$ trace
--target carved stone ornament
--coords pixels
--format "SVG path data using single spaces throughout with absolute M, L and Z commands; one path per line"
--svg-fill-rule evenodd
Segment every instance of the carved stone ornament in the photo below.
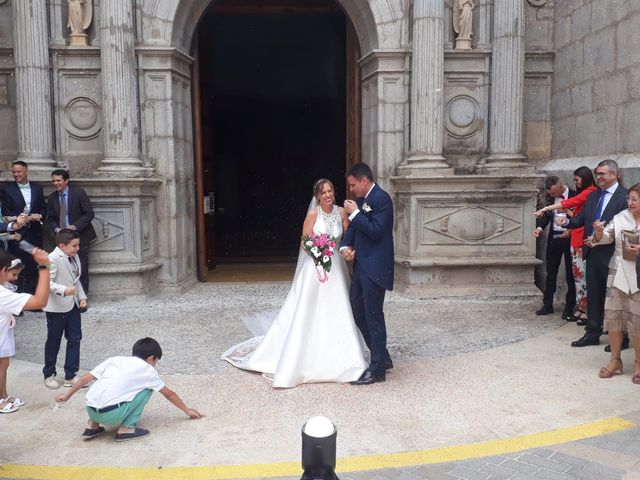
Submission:
M 97 135 L 101 128 L 101 116 L 99 107 L 92 99 L 84 97 L 76 97 L 69 102 L 64 111 L 63 124 L 66 131 L 76 138 L 84 140 L 93 138 Z
M 421 245 L 464 244 L 514 244 L 514 239 L 510 237 L 515 232 L 521 231 L 522 225 L 520 221 L 512 216 L 503 214 L 499 211 L 488 208 L 476 206 L 466 206 L 436 216 L 423 223 L 423 237 L 421 241 Z M 424 206 L 427 210 L 433 208 Z M 449 241 L 443 239 L 448 237 Z
M 471 43 L 473 24 L 473 10 L 475 6 L 473 0 L 454 0 L 453 9 L 453 24 L 454 30 L 457 35 L 455 50 L 469 50 L 472 48 Z
M 546 4 L 547 2 L 547 0 L 528 0 L 528 1 L 532 6 L 536 7 L 540 7 Z
M 482 122 L 479 103 L 476 99 L 468 95 L 456 95 L 448 100 L 445 106 L 445 128 L 450 136 L 457 138 L 465 138 L 470 136 L 480 129 Z
M 88 46 L 88 37 L 85 32 L 89 27 L 91 23 L 93 15 L 93 0 L 68 0 L 68 21 L 67 25 L 71 32 L 69 36 L 70 38 L 70 46 Z

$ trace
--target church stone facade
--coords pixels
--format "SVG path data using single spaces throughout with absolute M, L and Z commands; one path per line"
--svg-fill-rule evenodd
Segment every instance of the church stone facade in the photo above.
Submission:
M 379 180 L 395 200 L 396 286 L 402 294 L 421 297 L 447 295 L 529 295 L 537 292 L 532 282 L 537 261 L 533 214 L 541 170 L 558 172 L 568 181 L 574 168 L 610 157 L 620 159 L 629 185 L 637 177 L 640 109 L 640 10 L 633 0 L 336 0 L 354 26 L 360 47 L 361 159 L 371 165 Z M 97 294 L 137 294 L 190 288 L 197 282 L 197 234 L 196 170 L 194 161 L 193 38 L 200 18 L 211 2 L 201 0 L 0 0 L 0 162 L 6 178 L 9 164 L 17 159 L 29 162 L 32 180 L 48 182 L 52 168 L 69 167 L 73 182 L 86 189 L 94 205 L 98 238 L 91 248 L 92 290 Z

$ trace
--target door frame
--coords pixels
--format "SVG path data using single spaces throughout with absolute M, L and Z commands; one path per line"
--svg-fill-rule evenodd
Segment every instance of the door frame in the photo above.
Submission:
M 192 85 L 194 145 L 196 208 L 196 250 L 197 254 L 196 265 L 197 277 L 199 281 L 206 282 L 209 269 L 211 265 L 215 266 L 215 261 L 208 259 L 206 219 L 204 209 L 204 155 L 202 125 L 202 95 L 200 81 L 198 35 L 197 30 L 194 35 L 192 55 L 194 59 L 192 66 Z M 346 68 L 345 75 L 346 79 L 345 120 L 346 137 L 345 154 L 346 161 L 345 170 L 347 171 L 355 164 L 360 162 L 362 157 L 362 113 L 361 74 L 359 62 L 360 56 L 360 50 L 358 38 L 355 28 L 348 14 L 344 12 L 346 29 L 345 54 Z M 345 197 L 352 198 L 348 188 Z M 308 13 L 317 13 L 316 9 Z M 260 13 L 273 13 L 263 11 Z

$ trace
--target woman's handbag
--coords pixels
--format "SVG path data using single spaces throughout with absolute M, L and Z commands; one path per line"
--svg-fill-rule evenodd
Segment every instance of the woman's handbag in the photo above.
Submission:
M 637 251 L 628 247 L 629 244 L 638 245 L 640 242 L 640 234 L 635 230 L 622 230 L 621 233 L 623 245 L 622 246 L 623 255 L 623 259 L 626 260 L 635 262 L 638 257 Z

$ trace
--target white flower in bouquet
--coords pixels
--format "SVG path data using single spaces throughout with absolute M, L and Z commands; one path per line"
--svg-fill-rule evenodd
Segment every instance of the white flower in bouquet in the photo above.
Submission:
M 323 255 L 322 262 L 324 263 L 328 263 L 330 261 L 330 257 L 326 255 L 324 257 Z
M 321 256 L 321 252 L 320 251 L 317 247 L 313 247 L 311 250 L 311 251 L 315 258 L 317 258 Z
M 309 247 L 309 248 L 313 246 L 313 241 L 309 240 L 310 241 L 305 242 L 305 246 Z

